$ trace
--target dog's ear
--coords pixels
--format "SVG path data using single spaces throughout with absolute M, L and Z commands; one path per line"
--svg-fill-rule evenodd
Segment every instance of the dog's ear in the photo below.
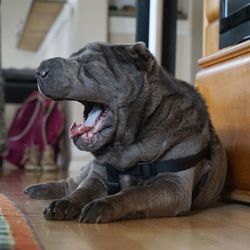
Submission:
M 131 53 L 132 58 L 134 59 L 137 66 L 140 69 L 147 72 L 151 71 L 151 70 L 153 66 L 156 61 L 154 57 L 150 51 L 148 50 L 143 42 L 137 42 L 131 46 L 130 47 L 129 49 Z

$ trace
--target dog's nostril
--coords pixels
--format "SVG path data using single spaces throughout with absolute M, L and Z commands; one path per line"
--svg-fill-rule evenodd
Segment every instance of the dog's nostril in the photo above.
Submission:
M 37 69 L 36 72 L 36 76 L 41 78 L 45 78 L 47 75 L 49 71 L 49 69 L 45 70 L 43 69 L 41 70 Z

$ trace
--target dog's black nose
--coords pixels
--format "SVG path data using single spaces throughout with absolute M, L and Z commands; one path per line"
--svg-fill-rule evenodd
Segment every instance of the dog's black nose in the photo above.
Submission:
M 49 71 L 49 69 L 43 69 L 37 68 L 35 73 L 36 75 L 36 77 L 43 78 L 45 78 L 47 75 Z

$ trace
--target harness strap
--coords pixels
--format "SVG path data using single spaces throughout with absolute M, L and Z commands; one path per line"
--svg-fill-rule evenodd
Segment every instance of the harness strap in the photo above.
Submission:
M 130 170 L 120 171 L 116 169 L 112 166 L 107 163 L 106 168 L 108 179 L 108 194 L 115 194 L 121 190 L 120 180 L 119 176 L 120 174 L 124 175 L 131 175 L 139 177 L 143 179 L 147 179 L 151 177 L 155 176 L 160 173 L 171 172 L 169 173 L 174 173 L 186 170 L 193 167 L 199 162 L 205 158 L 209 158 L 210 150 L 208 146 L 195 155 L 193 155 L 177 159 L 168 160 L 162 161 L 158 161 L 150 163 L 139 163 L 135 166 L 129 169 Z M 197 185 L 197 186 L 194 190 L 193 194 L 197 197 L 200 191 L 195 190 L 201 185 Z M 199 180 L 198 184 L 201 182 Z
M 108 194 L 114 194 L 120 191 L 121 190 L 120 183 L 119 175 L 119 171 L 115 169 L 115 168 L 110 165 L 106 165 L 106 169 L 108 178 Z

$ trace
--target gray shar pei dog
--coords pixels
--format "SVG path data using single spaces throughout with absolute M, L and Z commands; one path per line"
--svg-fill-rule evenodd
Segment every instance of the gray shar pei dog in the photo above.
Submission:
M 139 42 L 132 45 L 111 45 L 99 43 L 92 43 L 72 55 L 67 59 L 57 57 L 43 61 L 38 68 L 36 73 L 40 92 L 44 95 L 55 100 L 76 100 L 84 105 L 83 123 L 79 124 L 74 123 L 70 129 L 70 136 L 78 149 L 92 152 L 94 160 L 82 168 L 80 174 L 76 179 L 70 178 L 63 180 L 32 185 L 26 188 L 25 192 L 29 197 L 39 199 L 55 199 L 44 209 L 44 217 L 49 220 L 71 220 L 77 218 L 84 223 L 105 223 L 122 219 L 133 219 L 155 217 L 162 217 L 182 215 L 194 208 L 203 208 L 209 206 L 215 202 L 219 196 L 224 184 L 227 164 L 225 152 L 212 126 L 206 106 L 202 98 L 192 86 L 171 76 L 159 65 L 153 55 L 146 49 L 144 44 Z

